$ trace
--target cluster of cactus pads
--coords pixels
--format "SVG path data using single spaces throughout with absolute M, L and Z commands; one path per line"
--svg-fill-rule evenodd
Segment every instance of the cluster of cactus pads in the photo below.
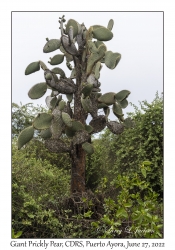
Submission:
M 128 104 L 127 98 L 131 92 L 127 90 L 123 90 L 117 93 L 113 92 L 102 94 L 100 88 L 101 84 L 99 80 L 103 63 L 110 69 L 114 69 L 120 61 L 121 57 L 119 53 L 108 51 L 104 41 L 110 41 L 113 37 L 112 29 L 114 23 L 112 18 L 106 27 L 99 25 L 94 25 L 87 29 L 83 23 L 79 24 L 76 20 L 70 19 L 65 26 L 64 24 L 66 21 L 64 16 L 59 18 L 61 34 L 60 39 L 50 39 L 46 38 L 46 43 L 43 49 L 44 54 L 57 50 L 61 51 L 50 59 L 48 63 L 51 65 L 59 65 L 65 61 L 68 69 L 71 71 L 69 78 L 60 67 L 56 67 L 49 69 L 41 60 L 30 63 L 25 70 L 25 76 L 40 70 L 41 67 L 44 72 L 44 81 L 36 84 L 29 90 L 28 95 L 31 99 L 37 99 L 42 97 L 46 93 L 48 89 L 51 90 L 51 95 L 47 96 L 45 100 L 48 107 L 48 113 L 40 113 L 34 120 L 32 126 L 28 127 L 21 132 L 18 139 L 18 150 L 33 138 L 35 130 L 40 130 L 40 136 L 45 140 L 46 147 L 52 152 L 70 152 L 73 146 L 81 144 L 84 151 L 91 155 L 94 151 L 90 139 L 92 134 L 100 132 L 107 126 L 112 133 L 119 134 L 123 132 L 124 128 L 128 128 L 134 126 L 130 118 L 124 119 L 123 110 Z M 110 105 L 117 120 L 111 122 L 108 118 L 110 111 Z M 85 124 L 89 113 L 92 118 L 89 124 Z M 98 115 L 100 108 L 105 113 L 102 115 Z M 62 140 L 67 137 L 72 140 Z M 63 97 L 65 94 L 65 100 Z

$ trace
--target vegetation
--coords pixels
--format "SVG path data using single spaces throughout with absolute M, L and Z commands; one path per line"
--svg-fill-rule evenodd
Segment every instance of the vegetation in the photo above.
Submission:
M 163 238 L 163 96 L 159 97 L 157 93 L 155 99 L 150 104 L 146 101 L 140 102 L 140 107 L 134 107 L 135 112 L 128 114 L 133 120 L 135 125 L 132 129 L 126 130 L 120 135 L 113 135 L 108 128 L 97 138 L 92 138 L 93 147 L 95 148 L 94 154 L 88 156 L 86 160 L 86 192 L 82 192 L 81 196 L 72 195 L 70 191 L 71 171 L 71 165 L 69 154 L 55 153 L 51 153 L 47 150 L 41 137 L 35 137 L 19 151 L 17 147 L 17 137 L 31 116 L 31 109 L 34 116 L 38 113 L 39 109 L 44 110 L 44 107 L 35 107 L 31 104 L 22 105 L 12 104 L 16 108 L 12 110 L 12 131 L 13 135 L 12 144 L 12 225 L 13 229 L 12 238 Z M 19 130 L 13 129 L 13 126 Z M 67 140 L 66 136 L 63 140 Z

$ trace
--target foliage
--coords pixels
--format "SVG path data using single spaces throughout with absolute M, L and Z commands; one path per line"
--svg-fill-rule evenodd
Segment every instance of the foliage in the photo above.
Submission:
M 20 231 L 16 233 L 15 234 L 13 227 L 12 229 L 12 238 L 14 239 L 18 238 L 22 235 L 22 231 Z
M 163 221 L 162 204 L 158 204 L 158 194 L 152 190 L 150 184 L 147 180 L 142 172 L 143 166 L 149 173 L 150 168 L 143 163 L 139 173 L 132 173 L 128 175 L 118 175 L 110 184 L 111 192 L 113 189 L 117 189 L 118 194 L 115 200 L 110 197 L 104 199 L 104 204 L 105 212 L 99 221 L 91 224 L 99 233 L 98 238 L 162 238 L 162 233 Z M 103 178 L 101 185 L 101 188 L 96 192 L 100 192 L 105 195 L 107 179 Z M 109 193 L 109 189 L 107 192 Z
M 17 150 L 15 142 L 12 146 L 12 154 L 13 152 L 12 164 L 12 224 L 14 232 L 14 237 L 25 238 L 162 238 L 162 205 L 158 201 L 158 195 L 152 189 L 147 177 L 151 171 L 150 162 L 144 161 L 139 167 L 138 173 L 131 173 L 127 175 L 123 175 L 113 176 L 113 180 L 109 182 L 105 176 L 101 181 L 99 185 L 98 177 L 98 187 L 94 189 L 95 194 L 90 191 L 82 194 L 82 198 L 70 195 L 69 188 L 70 174 L 61 166 L 50 165 L 50 162 L 37 156 L 36 150 L 39 146 L 34 147 L 34 140 L 21 150 Z M 92 160 L 91 167 L 95 170 Z
M 134 121 L 135 125 L 132 129 L 125 129 L 123 133 L 119 135 L 114 135 L 106 128 L 105 133 L 101 134 L 100 139 L 96 140 L 96 148 L 100 150 L 95 150 L 93 157 L 94 163 L 95 165 L 97 158 L 98 164 L 98 171 L 101 170 L 103 174 L 103 176 L 107 176 L 109 180 L 113 180 L 113 176 L 117 176 L 119 174 L 126 175 L 131 172 L 139 172 L 139 167 L 142 161 L 151 161 L 151 171 L 148 173 L 147 178 L 150 183 L 153 190 L 159 193 L 162 198 L 163 192 L 163 96 L 159 97 L 157 93 L 155 98 L 150 104 L 146 101 L 140 101 L 141 109 L 133 105 L 135 109 L 135 112 L 129 114 Z
M 29 152 L 25 149 L 18 151 L 14 142 L 12 145 L 12 215 L 12 225 L 15 232 L 22 231 L 22 238 L 29 238 L 46 237 L 49 233 L 51 238 L 56 236 L 54 232 L 59 224 L 59 222 L 54 214 L 56 212 L 50 207 L 50 203 L 65 196 L 69 194 L 69 188 L 70 176 L 67 170 L 65 170 L 63 165 L 59 167 L 55 165 L 51 165 L 49 161 L 36 157 L 36 146 L 35 149 L 31 143 L 30 153 L 34 149 L 33 154 L 29 155 Z M 28 144 L 28 149 L 30 146 Z

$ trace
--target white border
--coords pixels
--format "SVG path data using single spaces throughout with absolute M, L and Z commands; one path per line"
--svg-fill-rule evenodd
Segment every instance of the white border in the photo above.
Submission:
M 0 145 L 1 159 L 1 173 L 0 177 L 1 193 L 1 208 L 0 219 L 1 223 L 0 232 L 1 240 L 0 244 L 3 249 L 10 249 L 11 234 L 10 230 L 11 224 L 11 199 L 11 154 L 10 150 L 11 146 L 11 73 L 11 62 L 11 11 L 51 11 L 55 10 L 64 11 L 86 11 L 115 11 L 164 11 L 164 20 L 165 26 L 164 39 L 165 43 L 164 60 L 164 73 L 165 77 L 164 86 L 165 99 L 164 114 L 165 127 L 164 134 L 164 165 L 164 179 L 165 201 L 164 205 L 165 211 L 165 236 L 164 240 L 156 240 L 166 244 L 164 249 L 173 249 L 174 225 L 175 220 L 174 205 L 174 178 L 175 174 L 174 157 L 174 136 L 175 132 L 174 125 L 174 88 L 175 84 L 174 77 L 175 72 L 174 67 L 174 53 L 175 49 L 174 32 L 175 17 L 174 12 L 174 1 L 149 0 L 135 1 L 129 0 L 121 1 L 87 1 L 66 1 L 66 5 L 64 6 L 64 1 L 47 1 L 43 2 L 34 0 L 27 1 L 7 0 L 1 3 L 0 28 L 1 26 L 1 58 L 0 62 L 1 74 L 1 96 L 0 100 L 1 114 L 1 141 Z M 124 240 L 116 240 L 118 239 L 110 241 L 120 242 L 124 242 Z M 99 240 L 90 240 L 93 242 L 99 242 Z M 131 242 L 138 242 L 135 240 L 128 240 Z M 155 242 L 155 240 L 145 240 L 151 242 Z M 137 240 L 140 242 L 143 240 Z

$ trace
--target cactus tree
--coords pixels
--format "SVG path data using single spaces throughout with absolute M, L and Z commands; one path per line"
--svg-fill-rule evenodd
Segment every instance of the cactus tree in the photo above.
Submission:
M 124 120 L 123 110 L 128 104 L 127 98 L 131 92 L 127 90 L 122 90 L 118 93 L 110 92 L 102 94 L 101 92 L 99 79 L 102 66 L 104 64 L 110 69 L 114 69 L 121 59 L 121 55 L 116 52 L 108 51 L 104 42 L 111 40 L 113 36 L 112 29 L 114 23 L 111 19 L 106 27 L 99 25 L 94 25 L 87 29 L 83 23 L 81 24 L 70 18 L 65 26 L 66 21 L 64 16 L 59 18 L 60 28 L 61 33 L 59 39 L 50 39 L 46 38 L 46 43 L 43 49 L 44 54 L 57 50 L 61 51 L 49 60 L 49 64 L 54 66 L 53 68 L 48 67 L 41 61 L 36 61 L 29 64 L 24 72 L 26 76 L 42 69 L 44 74 L 44 82 L 35 84 L 28 92 L 28 96 L 32 99 L 36 99 L 40 98 L 46 93 L 48 89 L 51 89 L 51 95 L 47 96 L 45 100 L 48 107 L 48 113 L 40 113 L 34 120 L 31 126 L 23 130 L 19 136 L 18 141 L 18 150 L 33 138 L 34 130 L 39 130 L 46 147 L 50 152 L 63 153 L 69 153 L 72 165 L 71 174 L 71 192 L 85 192 L 85 160 L 86 154 L 93 154 L 94 150 L 91 140 L 91 135 L 100 132 L 107 126 L 112 133 L 117 134 L 122 133 L 124 129 L 132 126 L 132 121 L 127 118 Z M 59 67 L 55 66 L 65 62 L 70 72 L 70 77 L 66 76 L 65 72 Z M 110 110 L 110 105 L 113 112 L 116 117 L 116 121 L 110 121 L 108 117 Z M 89 114 L 91 115 L 91 120 L 88 125 L 86 121 Z M 105 113 L 102 115 L 98 115 L 100 109 Z

